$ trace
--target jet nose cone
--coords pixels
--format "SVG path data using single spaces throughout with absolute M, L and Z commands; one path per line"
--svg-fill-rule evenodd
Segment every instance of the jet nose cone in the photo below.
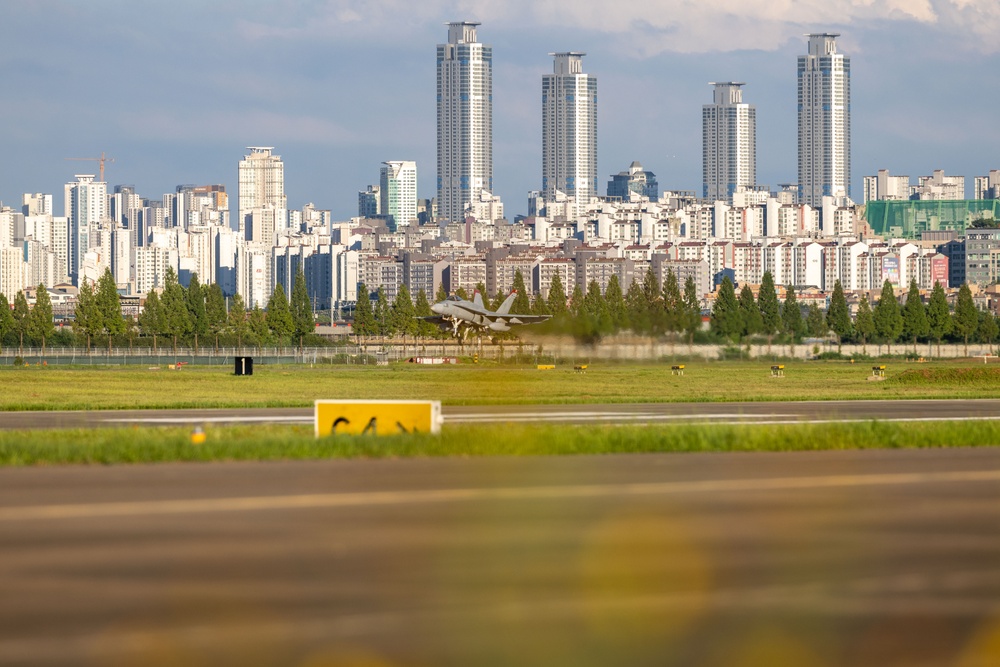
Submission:
M 440 304 L 435 304 L 431 305 L 431 310 L 436 314 L 441 314 L 443 311 L 443 306 Z

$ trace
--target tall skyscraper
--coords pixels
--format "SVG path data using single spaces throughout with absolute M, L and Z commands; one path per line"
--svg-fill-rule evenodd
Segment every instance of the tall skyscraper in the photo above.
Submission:
M 738 186 L 752 186 L 756 184 L 756 111 L 754 106 L 744 103 L 742 99 L 742 83 L 738 82 L 711 83 L 714 87 L 714 102 L 703 106 L 703 196 L 710 201 L 730 201 Z
M 248 226 L 247 216 L 255 210 L 268 208 L 276 211 L 276 217 L 283 218 L 287 216 L 287 201 L 284 191 L 284 178 L 283 163 L 280 157 L 272 154 L 273 147 L 248 147 L 249 154 L 241 160 L 238 167 L 239 231 L 244 234 Z M 284 228 L 279 220 L 276 224 L 278 228 Z
M 800 203 L 816 207 L 821 205 L 823 196 L 850 196 L 850 58 L 837 52 L 836 34 L 819 33 L 808 35 L 808 55 L 798 56 L 798 179 Z
M 76 175 L 77 182 L 67 183 L 64 188 L 65 202 L 65 215 L 68 227 L 68 272 L 74 285 L 79 286 L 80 269 L 85 255 L 90 248 L 90 234 L 92 229 L 96 230 L 98 223 L 108 217 L 108 203 L 106 183 L 95 181 L 94 175 Z
M 554 200 L 556 191 L 561 191 L 576 203 L 577 207 L 585 205 L 597 192 L 597 77 L 583 73 L 581 52 L 550 53 L 554 58 L 553 73 L 542 77 L 542 192 L 547 201 Z
M 481 24 L 472 22 L 453 22 L 448 24 L 448 43 L 437 45 L 437 202 L 440 216 L 451 221 L 462 221 L 467 203 L 478 200 L 483 190 L 493 191 L 492 118 L 492 47 L 477 42 L 476 26 Z
M 397 227 L 408 224 L 413 219 L 417 217 L 417 170 L 415 161 L 386 161 L 381 169 L 379 191 L 381 215 L 386 217 L 390 230 L 395 231 Z

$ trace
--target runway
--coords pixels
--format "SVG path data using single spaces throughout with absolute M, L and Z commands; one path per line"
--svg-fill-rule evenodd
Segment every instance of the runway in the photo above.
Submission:
M 997 664 L 1000 622 L 1000 448 L 946 450 L 382 460 L 13 468 L 0 470 L 0 665 L 510 665 L 794 665 L 798 667 Z
M 880 420 L 885 421 L 910 421 L 1000 419 L 1000 399 L 980 399 L 976 400 L 928 400 L 678 403 L 544 405 L 443 406 L 444 424 L 479 423 L 604 423 L 617 424 L 640 423 L 813 423 Z M 224 424 L 311 424 L 313 419 L 312 408 L 238 408 L 234 409 L 14 412 L 0 412 L 0 429 L 85 428 L 142 425 L 152 426 Z

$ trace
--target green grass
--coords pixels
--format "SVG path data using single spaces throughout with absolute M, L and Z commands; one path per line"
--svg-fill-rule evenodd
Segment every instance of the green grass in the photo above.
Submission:
M 623 453 L 803 451 L 880 448 L 913 448 L 1000 445 L 1000 421 L 882 423 L 878 422 L 811 425 L 693 425 L 605 427 L 506 425 L 478 425 L 446 426 L 441 434 L 381 437 L 345 436 L 315 439 L 309 427 L 265 426 L 208 429 L 205 444 L 191 445 L 189 430 L 180 428 L 17 431 L 0 432 L 0 465 L 13 466 L 55 464 L 107 464 L 182 461 L 292 460 L 296 459 L 566 455 Z
M 871 364 L 838 362 L 786 362 L 784 378 L 770 378 L 769 362 L 690 362 L 683 377 L 671 375 L 670 364 L 591 363 L 586 374 L 575 373 L 571 366 L 560 366 L 555 371 L 493 366 L 418 367 L 403 364 L 386 367 L 259 366 L 252 377 L 235 377 L 227 367 L 191 367 L 176 371 L 124 367 L 86 368 L 44 367 L 0 367 L 0 410 L 71 410 L 94 409 L 238 407 L 307 407 L 317 399 L 437 399 L 448 405 L 756 401 L 927 398 L 1000 398 L 1000 370 L 968 362 L 889 363 L 886 382 L 870 382 Z

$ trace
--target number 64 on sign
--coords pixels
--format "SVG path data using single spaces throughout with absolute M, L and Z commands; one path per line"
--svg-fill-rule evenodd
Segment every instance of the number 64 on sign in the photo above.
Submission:
M 316 437 L 341 434 L 362 435 L 395 435 L 409 433 L 439 433 L 442 419 L 440 401 L 417 401 L 395 400 L 375 401 L 353 400 L 316 400 L 315 405 L 315 429 Z

